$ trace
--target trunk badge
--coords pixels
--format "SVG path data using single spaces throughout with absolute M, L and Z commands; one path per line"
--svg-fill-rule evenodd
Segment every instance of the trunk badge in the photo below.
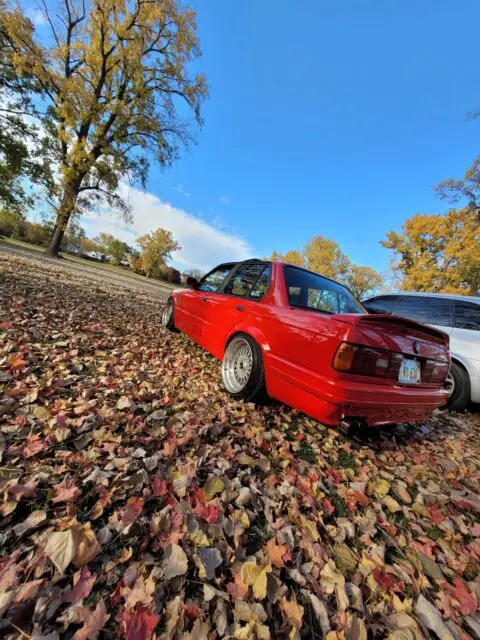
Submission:
M 418 341 L 414 341 L 413 345 L 413 349 L 416 355 L 420 353 L 421 346 L 419 342 Z

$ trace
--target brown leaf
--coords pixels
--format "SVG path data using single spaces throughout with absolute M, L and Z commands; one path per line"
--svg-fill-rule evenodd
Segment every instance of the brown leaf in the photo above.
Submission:
M 288 552 L 289 548 L 287 545 L 280 545 L 276 544 L 275 538 L 270 538 L 264 548 L 266 554 L 273 566 L 280 568 L 286 567 L 282 556 Z
M 301 628 L 303 619 L 304 609 L 301 605 L 298 604 L 296 600 L 295 593 L 292 593 L 292 597 L 290 601 L 284 597 L 280 599 L 280 606 L 282 610 L 285 614 L 290 624 L 297 629 Z
M 182 548 L 178 544 L 171 543 L 166 546 L 163 561 L 163 570 L 165 579 L 169 580 L 177 576 L 184 575 L 188 569 L 188 559 Z
M 40 510 L 38 511 L 34 511 L 27 517 L 25 521 L 14 526 L 13 529 L 14 533 L 19 537 L 28 531 L 36 527 L 47 520 L 47 515 L 45 511 Z
M 77 551 L 73 560 L 74 565 L 78 568 L 86 564 L 87 564 L 101 552 L 101 548 L 98 542 L 95 534 L 91 527 L 90 523 L 87 524 L 75 529 L 75 533 L 77 540 Z
M 98 635 L 110 617 L 110 615 L 106 613 L 106 611 L 103 599 L 98 602 L 94 612 L 88 607 L 83 607 L 79 615 L 80 619 L 83 623 L 82 627 L 78 630 L 73 637 L 73 640 L 94 640 Z
M 77 554 L 78 543 L 72 528 L 65 531 L 55 532 L 49 535 L 44 550 L 45 553 L 50 559 L 58 570 L 62 574 Z

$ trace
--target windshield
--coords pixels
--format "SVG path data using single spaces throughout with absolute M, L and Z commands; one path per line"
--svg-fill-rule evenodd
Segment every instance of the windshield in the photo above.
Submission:
M 342 313 L 365 314 L 365 310 L 362 306 L 347 289 L 338 283 L 311 272 L 287 265 L 284 270 L 289 302 L 292 306 L 330 313 Z

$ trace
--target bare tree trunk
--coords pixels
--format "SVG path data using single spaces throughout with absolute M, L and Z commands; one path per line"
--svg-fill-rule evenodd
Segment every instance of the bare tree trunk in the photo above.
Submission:
M 75 179 L 72 183 L 64 185 L 63 193 L 58 211 L 53 234 L 51 238 L 49 246 L 46 252 L 49 256 L 58 257 L 62 241 L 71 216 L 75 208 L 82 179 L 84 177 Z

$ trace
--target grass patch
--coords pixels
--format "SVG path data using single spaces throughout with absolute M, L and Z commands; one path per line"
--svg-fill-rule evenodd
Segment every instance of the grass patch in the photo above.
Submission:
M 436 541 L 444 537 L 445 537 L 445 532 L 437 526 L 435 526 L 427 530 L 426 529 L 426 534 L 431 540 Z
M 299 457 L 303 460 L 312 464 L 316 463 L 317 456 L 311 445 L 304 441 L 303 441 L 300 448 L 299 453 Z
M 356 460 L 355 455 L 351 452 L 345 451 L 343 450 L 339 453 L 337 461 L 332 465 L 336 468 L 347 468 L 356 469 Z

